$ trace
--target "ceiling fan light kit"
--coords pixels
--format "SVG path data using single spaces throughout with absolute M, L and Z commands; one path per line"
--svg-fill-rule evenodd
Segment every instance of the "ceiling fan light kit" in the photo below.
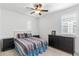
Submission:
M 39 15 L 42 15 L 41 12 L 48 12 L 48 10 L 45 10 L 42 5 L 43 4 L 34 4 L 34 8 L 27 7 L 25 7 L 30 9 L 34 11 L 29 14 L 34 14 L 35 13 Z

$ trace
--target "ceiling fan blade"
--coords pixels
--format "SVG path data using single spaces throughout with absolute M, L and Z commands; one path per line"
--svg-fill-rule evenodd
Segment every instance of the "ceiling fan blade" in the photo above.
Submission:
M 40 12 L 39 15 L 42 15 Z
M 48 12 L 48 10 L 40 10 L 43 12 Z
M 35 10 L 35 9 L 30 7 L 26 7 L 26 9 Z
M 35 13 L 35 11 L 34 11 L 29 14 L 31 14 Z

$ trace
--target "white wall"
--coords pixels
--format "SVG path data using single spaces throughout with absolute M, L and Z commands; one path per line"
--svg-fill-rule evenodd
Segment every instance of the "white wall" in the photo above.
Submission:
M 43 16 L 42 19 L 41 17 L 39 22 L 40 32 L 40 36 L 45 39 L 48 39 L 48 34 L 50 34 L 52 30 L 56 30 L 56 34 L 58 35 L 62 35 L 61 32 L 61 16 L 66 15 L 64 14 L 69 14 L 76 13 L 77 15 L 77 23 L 78 21 L 77 26 L 78 24 L 77 29 L 76 33 L 78 33 L 74 36 L 76 36 L 75 41 L 75 52 L 78 53 L 79 53 L 79 5 L 66 9 L 52 13 L 46 16 Z
M 0 10 L 0 32 L 1 30 L 1 8 Z M 1 36 L 0 35 L 0 37 L 1 37 Z
M 14 32 L 17 31 L 27 31 L 25 32 L 31 31 L 33 35 L 34 34 L 38 34 L 38 30 L 37 26 L 38 28 L 37 24 L 37 20 L 34 18 L 26 15 L 22 15 L 14 12 L 3 9 L 2 9 L 1 13 L 2 19 L 0 19 L 1 25 L 0 29 L 1 27 L 1 35 L 0 39 L 3 38 L 13 37 L 14 36 Z
M 1 31 L 1 8 L 0 10 L 0 33 Z M 2 44 L 1 46 L 2 42 L 0 39 L 0 49 L 1 51 Z M 1 38 L 1 32 L 0 34 L 0 38 Z

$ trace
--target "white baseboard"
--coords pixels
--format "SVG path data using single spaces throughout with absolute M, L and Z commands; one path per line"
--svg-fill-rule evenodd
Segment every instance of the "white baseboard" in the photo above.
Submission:
M 79 53 L 77 51 L 76 53 L 75 51 L 74 56 L 79 56 Z

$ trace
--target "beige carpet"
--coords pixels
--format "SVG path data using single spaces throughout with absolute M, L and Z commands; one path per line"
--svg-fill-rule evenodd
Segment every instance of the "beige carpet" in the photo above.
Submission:
M 38 56 L 73 56 L 70 54 L 65 52 L 54 48 L 48 47 L 48 51 L 47 49 L 46 52 L 44 52 Z M 13 50 L 3 51 L 5 52 L 0 52 L 0 56 L 19 56 L 19 55 L 16 51 L 15 49 L 11 49 Z

